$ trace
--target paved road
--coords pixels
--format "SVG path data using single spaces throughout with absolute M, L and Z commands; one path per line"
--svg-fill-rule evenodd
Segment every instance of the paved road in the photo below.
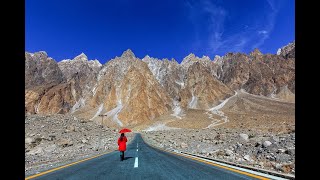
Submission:
M 49 173 L 32 179 L 59 180 L 65 179 L 70 180 L 76 180 L 83 179 L 87 180 L 110 179 L 153 179 L 151 180 L 160 179 L 208 179 L 212 180 L 217 179 L 229 180 L 234 179 L 256 179 L 251 177 L 228 170 L 180 156 L 176 155 L 156 149 L 146 144 L 142 139 L 140 134 L 137 134 L 131 143 L 127 145 L 127 150 L 125 153 L 125 160 L 120 162 L 120 153 L 117 151 L 77 164 L 61 169 Z

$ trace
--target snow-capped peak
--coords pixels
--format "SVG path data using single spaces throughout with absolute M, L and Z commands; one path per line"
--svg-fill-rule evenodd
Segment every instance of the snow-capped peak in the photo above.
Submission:
M 148 55 L 146 55 L 143 59 L 142 57 L 142 61 L 145 62 L 149 62 L 152 58 Z
M 207 56 L 203 55 L 201 59 L 204 60 L 210 61 L 210 58 Z
M 82 52 L 80 55 L 76 56 L 73 60 L 78 61 L 88 61 L 88 57 Z
M 277 55 L 280 55 L 281 53 L 281 49 L 280 47 L 277 51 Z

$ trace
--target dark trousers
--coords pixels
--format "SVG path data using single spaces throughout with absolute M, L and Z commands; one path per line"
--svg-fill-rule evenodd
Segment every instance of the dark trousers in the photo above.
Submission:
M 120 151 L 120 159 L 121 161 L 124 160 L 124 151 Z

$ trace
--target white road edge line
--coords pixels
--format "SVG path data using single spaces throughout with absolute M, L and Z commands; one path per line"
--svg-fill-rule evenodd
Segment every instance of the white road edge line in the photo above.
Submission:
M 283 178 L 267 174 L 259 172 L 257 172 L 252 170 L 246 169 L 239 167 L 234 166 L 223 163 L 217 162 L 215 161 L 202 158 L 197 157 L 195 158 L 201 159 L 206 161 L 211 162 L 224 166 L 239 170 L 253 174 L 269 178 L 277 180 L 285 180 L 287 179 Z M 194 157 L 193 156 L 186 154 L 182 154 L 190 157 Z
M 138 166 L 138 157 L 135 158 L 134 168 L 137 168 Z

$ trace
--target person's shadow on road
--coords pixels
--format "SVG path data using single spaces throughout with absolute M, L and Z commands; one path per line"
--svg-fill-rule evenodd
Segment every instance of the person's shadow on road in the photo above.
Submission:
M 124 157 L 124 160 L 126 160 L 134 157 Z

